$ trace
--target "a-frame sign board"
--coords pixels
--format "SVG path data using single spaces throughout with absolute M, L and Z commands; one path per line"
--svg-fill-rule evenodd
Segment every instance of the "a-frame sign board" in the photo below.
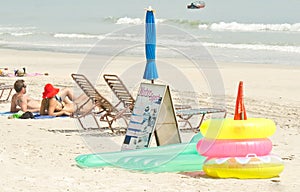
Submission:
M 129 122 L 125 138 L 122 146 L 122 150 L 127 150 L 143 148 L 148 147 L 151 143 L 153 136 L 155 136 L 157 146 L 170 144 L 181 143 L 181 140 L 179 132 L 169 87 L 168 85 L 161 85 L 153 84 L 141 83 L 135 104 L 134 109 Z

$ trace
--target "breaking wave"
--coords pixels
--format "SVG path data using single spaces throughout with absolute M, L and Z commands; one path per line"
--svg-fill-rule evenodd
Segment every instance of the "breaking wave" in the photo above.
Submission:
M 202 30 L 222 31 L 243 32 L 264 32 L 269 31 L 290 32 L 300 32 L 300 23 L 295 23 L 291 24 L 289 23 L 273 24 L 251 23 L 226 22 L 211 23 L 203 21 L 198 20 L 164 19 L 156 19 L 156 23 L 168 23 L 168 24 L 172 23 L 182 25 L 188 25 L 192 27 L 197 27 Z M 126 24 L 137 25 L 144 24 L 144 19 L 142 18 L 138 18 L 122 17 L 120 18 L 108 17 L 104 20 L 117 24 Z
M 218 23 L 206 24 L 199 24 L 198 27 L 200 29 L 206 29 L 214 31 L 228 31 L 247 32 L 259 32 L 272 31 L 291 32 L 300 32 L 300 23 L 290 24 L 286 23 L 282 24 L 248 24 L 233 22 L 229 23 L 222 22 Z
M 258 50 L 279 51 L 282 52 L 296 53 L 300 53 L 300 47 L 298 46 L 285 46 L 275 45 L 257 44 L 242 44 L 218 43 L 203 43 L 204 46 L 211 47 L 223 48 L 238 49 Z

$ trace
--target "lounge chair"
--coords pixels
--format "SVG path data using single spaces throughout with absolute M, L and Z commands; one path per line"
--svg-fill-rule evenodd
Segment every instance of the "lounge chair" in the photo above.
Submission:
M 178 118 L 178 122 L 184 122 L 184 126 L 183 127 L 189 126 L 190 127 L 186 129 L 198 130 L 202 123 L 205 117 L 205 115 L 215 113 L 224 113 L 224 118 L 225 118 L 227 114 L 227 110 L 223 108 L 193 108 L 190 106 L 187 105 L 183 108 L 177 107 L 176 114 L 176 115 L 179 119 Z M 196 127 L 193 127 L 191 122 L 190 121 L 193 116 L 197 116 L 195 115 L 202 115 L 200 120 Z
M 202 123 L 204 119 L 207 114 L 216 113 L 224 113 L 225 118 L 227 113 L 225 109 L 219 108 L 193 108 L 189 105 L 174 105 L 175 111 L 176 111 L 176 115 L 178 118 L 178 122 L 184 122 L 183 128 L 187 127 L 188 124 L 189 128 L 186 129 L 198 129 Z M 123 102 L 124 107 L 129 107 L 132 111 L 134 106 L 135 102 L 134 98 L 132 96 L 125 85 L 120 78 L 116 75 L 108 74 L 104 74 L 103 76 L 108 85 L 114 93 L 119 100 L 119 101 L 118 105 Z M 197 116 L 198 115 L 202 115 L 199 124 L 194 127 L 190 121 L 193 116 Z
M 112 105 L 109 101 L 100 94 L 91 83 L 84 75 L 80 74 L 73 74 L 71 75 L 73 79 L 81 89 L 88 97 L 89 99 L 93 104 L 93 109 L 89 110 L 83 114 L 80 114 L 76 116 L 80 123 L 84 129 L 81 119 L 87 115 L 91 114 L 96 121 L 95 115 L 100 115 L 100 121 L 106 122 L 108 123 L 108 127 L 114 132 L 113 128 L 112 127 L 113 122 L 119 119 L 123 119 L 125 122 L 127 126 L 128 124 L 127 120 L 128 120 L 130 116 L 130 113 L 128 113 L 128 108 L 124 108 L 119 110 L 116 106 Z M 97 112 L 94 112 L 94 108 L 98 108 Z M 97 122 L 97 126 L 100 128 L 99 124 Z M 83 105 L 79 107 L 82 108 Z
M 3 83 L 0 83 L 0 102 L 4 102 L 8 101 L 12 92 L 13 88 L 13 86 L 11 85 L 7 85 Z
M 123 82 L 122 81 L 117 75 L 108 74 L 104 74 L 103 77 L 106 82 L 113 92 L 118 99 L 119 99 L 119 103 L 116 105 L 123 104 L 124 108 L 129 108 L 131 112 L 134 108 L 135 100 L 130 93 Z

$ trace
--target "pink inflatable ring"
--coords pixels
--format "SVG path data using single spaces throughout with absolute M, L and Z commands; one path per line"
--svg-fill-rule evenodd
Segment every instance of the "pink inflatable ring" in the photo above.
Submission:
M 267 138 L 257 139 L 234 140 L 225 139 L 223 140 L 217 140 L 204 138 L 200 140 L 197 144 L 197 149 L 198 153 L 204 156 L 211 157 L 243 157 L 251 153 L 261 156 L 267 155 L 271 152 L 272 148 L 272 144 L 271 140 Z

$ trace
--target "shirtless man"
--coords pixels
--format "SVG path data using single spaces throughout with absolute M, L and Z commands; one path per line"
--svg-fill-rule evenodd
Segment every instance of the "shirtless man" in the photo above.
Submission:
M 11 102 L 11 107 L 10 112 L 17 112 L 20 110 L 22 110 L 24 112 L 28 111 L 33 112 L 38 112 L 40 109 L 41 101 L 35 100 L 30 97 L 26 95 L 26 86 L 24 80 L 17 80 L 14 84 L 14 88 L 16 92 L 12 97 Z

